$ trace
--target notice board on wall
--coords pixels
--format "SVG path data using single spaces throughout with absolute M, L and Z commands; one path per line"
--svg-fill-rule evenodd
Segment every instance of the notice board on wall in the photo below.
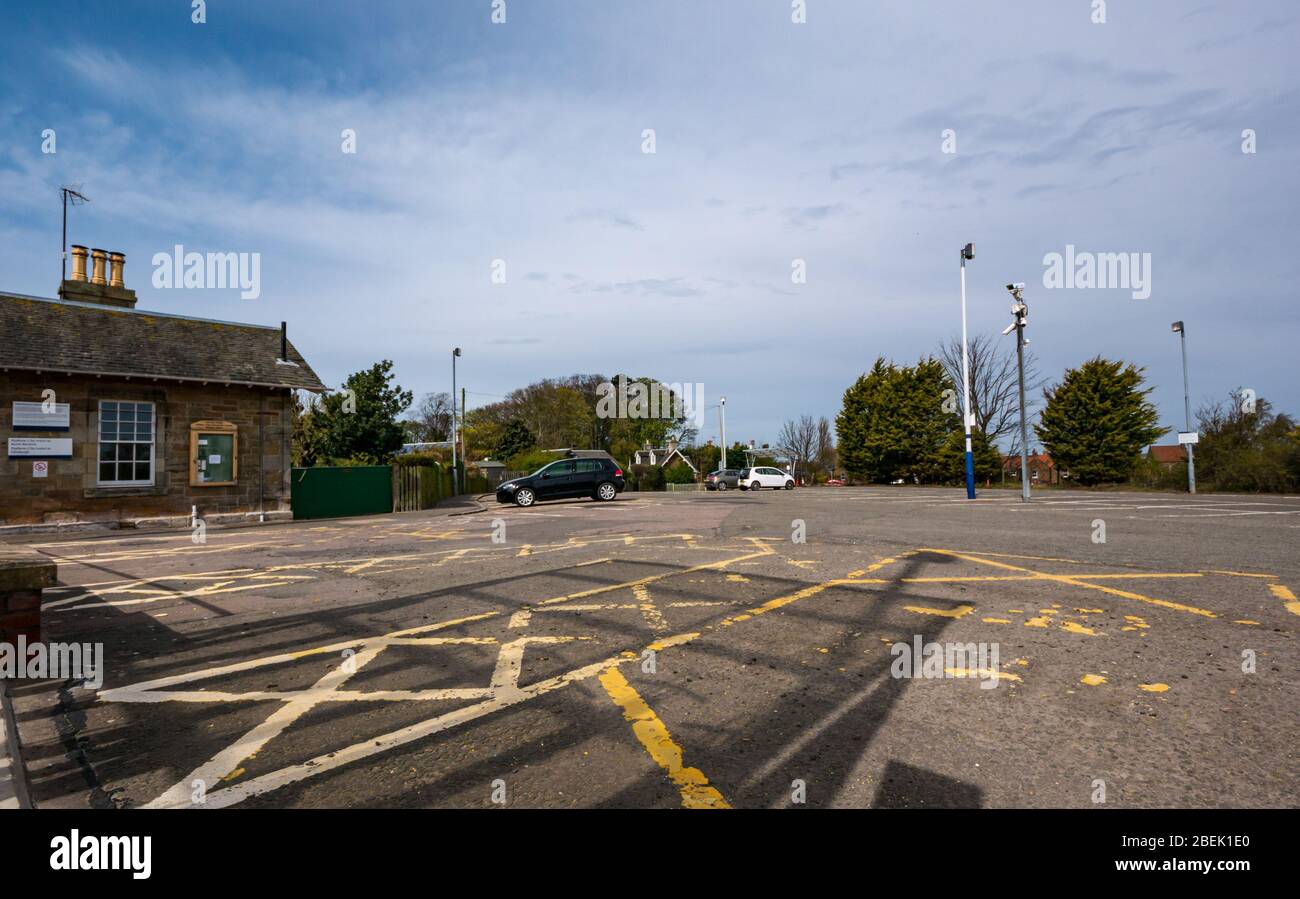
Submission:
M 229 486 L 237 483 L 238 427 L 232 423 L 223 421 L 203 420 L 191 424 L 190 447 L 190 486 Z

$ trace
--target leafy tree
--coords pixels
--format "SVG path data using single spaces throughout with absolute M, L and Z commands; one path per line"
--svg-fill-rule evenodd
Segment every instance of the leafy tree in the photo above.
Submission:
M 1043 389 L 1045 405 L 1034 431 L 1059 468 L 1083 485 L 1121 481 L 1129 475 L 1143 449 L 1167 431 L 1158 426 L 1158 411 L 1147 398 L 1152 388 L 1144 388 L 1144 370 L 1131 364 L 1095 357 L 1076 369 L 1067 370 L 1062 383 Z
M 695 474 L 690 467 L 684 464 L 677 464 L 663 469 L 665 483 L 674 484 L 688 484 L 695 482 Z
M 990 481 L 1001 476 L 1002 456 L 998 449 L 981 430 L 973 430 L 972 435 L 972 453 L 976 481 Z M 956 430 L 950 434 L 941 452 L 942 477 L 945 481 L 955 483 L 965 483 L 965 446 L 964 431 Z
M 405 441 L 406 433 L 397 419 L 412 402 L 413 394 L 393 383 L 392 361 L 384 360 L 368 369 L 349 375 L 341 391 L 326 395 L 300 417 L 300 458 L 307 465 L 336 461 L 358 464 L 381 464 L 389 460 Z
M 1224 403 L 1208 405 L 1197 411 L 1200 442 L 1193 451 L 1198 483 L 1216 490 L 1262 492 L 1289 492 L 1300 489 L 1300 426 L 1287 414 L 1274 414 L 1271 404 L 1260 396 L 1251 406 L 1242 402 L 1239 394 L 1234 394 Z
M 871 369 L 846 390 L 841 411 L 836 420 L 839 462 L 851 474 L 876 482 L 884 482 L 900 477 L 925 481 L 939 480 L 943 471 L 942 449 L 952 432 L 960 429 L 960 416 L 946 400 L 952 395 L 944 393 L 954 388 L 940 362 L 925 356 L 914 366 L 900 366 L 880 356 Z
M 513 419 L 504 428 L 500 438 L 494 448 L 494 453 L 497 459 L 508 459 L 535 446 L 536 442 L 532 434 L 521 420 Z

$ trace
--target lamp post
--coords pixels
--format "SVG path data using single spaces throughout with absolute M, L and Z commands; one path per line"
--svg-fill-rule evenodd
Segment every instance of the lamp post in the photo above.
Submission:
M 451 432 L 453 475 L 453 495 L 459 495 L 459 477 L 457 465 L 457 404 L 456 381 L 456 359 L 462 355 L 461 348 L 455 347 L 452 352 L 452 377 L 453 383 L 452 398 Z
M 1017 343 L 1018 385 L 1021 440 L 1020 453 L 1021 460 L 1020 477 L 1022 485 L 1022 502 L 1030 501 L 1030 488 L 1028 466 L 1028 457 L 1027 420 L 1025 406 L 1025 390 L 1023 348 L 1028 342 L 1024 336 L 1024 330 L 1027 324 L 1027 305 L 1022 298 L 1025 283 L 1007 284 L 1007 290 L 1012 294 L 1014 301 L 1011 310 L 1015 320 L 1002 332 L 1004 336 L 1015 330 Z
M 961 277 L 962 332 L 962 368 L 964 399 L 963 411 L 964 421 L 966 490 L 968 499 L 976 499 L 972 443 L 972 433 L 973 417 L 971 408 L 967 329 L 966 288 L 966 262 L 974 258 L 974 243 L 969 243 L 962 248 L 960 269 Z
M 1188 372 L 1184 322 L 1180 320 L 1172 323 L 1171 328 L 1173 332 L 1179 334 L 1181 347 L 1184 387 L 1186 433 L 1191 433 L 1192 429 L 1190 410 L 1190 402 Z M 1188 482 L 1189 494 L 1196 494 L 1193 444 L 1186 443 Z
M 726 453 L 727 449 L 725 425 L 725 410 L 726 400 L 725 396 L 720 398 L 720 408 L 721 452 L 721 469 L 725 470 L 727 466 Z

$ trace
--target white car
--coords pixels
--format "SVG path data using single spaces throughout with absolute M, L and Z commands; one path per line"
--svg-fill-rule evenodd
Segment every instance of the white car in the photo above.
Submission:
M 742 490 L 757 490 L 763 488 L 781 489 L 794 489 L 795 483 L 792 477 L 787 473 L 779 469 L 768 467 L 755 467 L 742 470 L 739 480 L 739 485 Z

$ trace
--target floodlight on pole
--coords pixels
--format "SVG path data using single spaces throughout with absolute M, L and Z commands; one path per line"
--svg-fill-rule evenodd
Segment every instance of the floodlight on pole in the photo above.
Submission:
M 452 457 L 453 495 L 459 495 L 459 474 L 457 466 L 457 404 L 456 381 L 456 359 L 462 355 L 461 347 L 454 347 L 452 353 L 452 373 L 453 387 L 451 399 L 452 403 L 451 428 Z
M 968 351 L 966 292 L 966 261 L 974 259 L 974 243 L 968 243 L 962 248 L 960 270 L 961 282 L 962 334 L 962 370 L 964 399 L 963 414 L 965 445 L 965 461 L 966 489 L 968 499 L 976 499 L 972 442 L 973 415 L 971 405 L 970 377 Z
M 1171 330 L 1180 336 L 1183 369 L 1186 433 L 1192 434 L 1192 427 L 1190 409 L 1190 400 L 1186 345 L 1186 338 L 1184 322 L 1180 320 L 1172 323 Z M 1180 443 L 1185 446 L 1187 455 L 1188 489 L 1190 494 L 1195 494 L 1196 490 L 1193 443 L 1188 442 L 1184 443 L 1180 437 Z
M 720 404 L 719 408 L 720 412 L 721 450 L 721 469 L 726 469 L 727 465 L 726 453 L 727 449 L 725 425 L 725 414 L 726 398 L 724 396 L 720 398 Z

